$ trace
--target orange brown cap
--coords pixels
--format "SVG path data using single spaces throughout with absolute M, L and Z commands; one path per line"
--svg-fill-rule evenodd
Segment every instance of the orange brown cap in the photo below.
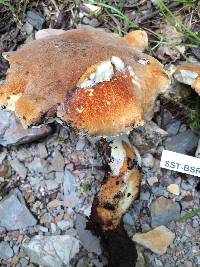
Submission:
M 10 66 L 6 80 L 0 88 L 0 105 L 13 110 L 21 121 L 24 127 L 40 124 L 46 121 L 48 118 L 61 116 L 64 121 L 71 124 L 81 131 L 87 132 L 92 135 L 100 135 L 111 136 L 129 132 L 133 127 L 137 127 L 152 112 L 155 100 L 159 93 L 166 89 L 169 84 L 169 78 L 162 66 L 157 60 L 141 52 L 138 48 L 138 41 L 136 42 L 134 38 L 124 37 L 98 30 L 80 29 L 69 31 L 37 40 L 23 46 L 15 52 L 10 52 L 3 55 L 9 60 Z

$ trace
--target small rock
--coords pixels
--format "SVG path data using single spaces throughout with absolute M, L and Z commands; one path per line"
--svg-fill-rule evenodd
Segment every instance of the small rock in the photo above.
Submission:
M 28 179 L 30 183 L 31 186 L 35 188 L 35 190 L 39 190 L 39 188 L 41 185 L 41 181 L 40 177 L 36 176 L 32 176 L 34 177 L 28 177 Z
M 89 266 L 88 259 L 85 257 L 84 257 L 80 259 L 77 264 L 76 267 L 88 267 Z
M 182 182 L 181 184 L 181 188 L 186 191 L 191 191 L 193 188 L 194 187 L 190 184 L 186 182 Z
M 37 229 L 42 232 L 45 233 L 49 232 L 48 231 L 48 228 L 40 225 L 37 225 Z
M 64 159 L 62 155 L 59 151 L 60 150 L 55 150 L 55 153 L 54 151 L 52 162 L 53 170 L 60 172 L 63 172 L 65 164 Z
M 173 136 L 177 134 L 181 125 L 181 121 L 178 120 L 174 120 L 170 122 L 165 128 L 165 129 L 168 133 L 169 136 Z
M 142 159 L 142 166 L 146 167 L 147 168 L 153 168 L 154 164 L 154 160 L 155 161 L 153 156 L 151 155 L 153 154 L 148 153 L 144 155 Z
M 79 241 L 75 238 L 71 236 L 67 235 L 61 235 L 63 236 L 56 235 L 58 236 L 36 236 L 31 239 L 28 243 L 24 243 L 23 246 L 30 259 L 31 262 L 40 265 L 42 265 L 50 267 L 61 267 L 65 265 L 69 266 L 71 260 L 79 251 Z
M 78 202 L 78 198 L 75 191 L 76 191 L 76 183 L 75 178 L 73 174 L 67 170 L 65 170 L 64 177 L 64 186 L 63 184 L 64 190 L 64 203 L 65 207 L 73 208 L 76 207 L 76 206 Z
M 0 236 L 6 233 L 6 228 L 1 226 L 0 227 Z
M 7 153 L 4 149 L 0 154 L 0 164 L 2 164 L 2 163 L 6 157 L 7 155 Z
M 96 18 L 89 19 L 88 17 L 84 17 L 82 20 L 82 23 L 88 25 L 90 25 L 92 27 L 97 27 L 101 24 L 100 23 Z
M 51 231 L 54 235 L 56 233 L 57 229 L 56 225 L 57 224 L 51 223 Z
M 32 11 L 28 11 L 27 14 L 26 21 L 29 23 L 38 30 L 41 30 L 44 22 L 45 20 L 38 12 Z
M 51 132 L 51 130 L 50 126 L 44 126 L 40 128 L 34 128 L 24 129 L 21 124 L 19 120 L 16 118 L 14 113 L 9 111 L 0 110 L 0 115 L 1 119 L 0 124 L 0 145 L 4 146 L 13 145 L 23 144 L 31 142 L 37 140 L 46 136 Z
M 84 3 L 83 5 L 87 8 L 88 8 L 89 11 L 93 13 L 94 12 L 99 12 L 102 8 L 102 7 L 91 4 L 88 4 Z
M 125 213 L 124 217 L 123 215 L 123 220 L 124 224 L 128 224 L 129 225 L 134 226 L 135 222 L 133 217 L 128 213 Z
M 151 203 L 153 204 L 150 205 L 151 219 L 151 223 L 152 227 L 156 227 L 160 225 L 165 225 L 174 220 L 175 221 L 180 219 L 180 213 L 181 211 L 179 203 L 175 202 L 172 200 L 161 196 Z
M 44 159 L 48 157 L 48 154 L 47 149 L 44 143 L 38 143 L 38 145 L 36 147 L 37 152 L 36 156 L 37 156 L 42 159 Z
M 23 26 L 23 30 L 29 35 L 33 32 L 33 25 L 32 25 L 28 22 L 26 22 Z
M 11 166 L 22 179 L 25 179 L 27 174 L 27 170 L 24 165 L 24 164 L 19 161 L 19 160 L 15 158 L 16 159 L 11 160 L 10 162 Z
M 83 150 L 86 144 L 86 138 L 80 138 L 77 143 L 76 146 L 76 150 L 78 151 Z
M 8 259 L 12 257 L 13 255 L 13 251 L 9 245 L 9 244 L 10 243 L 6 242 L 2 241 L 4 242 L 0 242 L 0 260 L 4 259 Z
M 33 159 L 32 155 L 30 151 L 23 147 L 20 147 L 16 152 L 15 150 L 13 157 L 15 157 L 16 155 L 15 153 L 17 152 L 17 158 L 21 161 L 23 162 L 27 161 L 31 161 Z
M 56 180 L 46 180 L 45 183 L 48 191 L 54 190 L 58 188 L 59 186 L 59 182 L 58 184 Z
M 192 130 L 188 130 L 183 132 L 182 132 L 175 136 L 169 137 L 166 139 L 165 144 L 166 149 L 179 153 L 186 154 L 192 153 L 196 148 L 198 143 L 198 137 L 194 134 Z
M 95 236 L 88 230 L 86 230 L 86 225 L 87 221 L 84 217 L 79 214 L 77 214 L 76 217 L 76 226 L 77 232 L 79 236 L 79 238 L 83 246 L 88 252 L 92 252 L 98 254 L 96 255 L 101 255 L 102 252 L 100 243 L 99 239 Z
M 59 184 L 62 183 L 63 183 L 64 175 L 64 173 L 62 172 L 56 172 L 55 174 L 55 178 L 58 184 L 59 182 Z
M 28 260 L 24 258 L 20 258 L 20 261 L 19 261 L 21 265 L 21 267 L 27 267 L 28 265 L 29 260 L 28 262 Z
M 47 170 L 47 164 L 46 160 L 38 158 L 39 157 L 35 157 L 33 161 L 31 163 L 30 162 L 28 166 L 29 170 L 39 173 L 45 173 Z
M 14 253 L 17 254 L 19 253 L 20 246 L 18 245 L 14 245 L 13 248 Z
M 169 110 L 165 109 L 164 110 L 162 118 L 162 123 L 164 126 L 165 129 L 167 125 L 171 123 L 170 122 L 173 120 L 173 116 Z
M 55 199 L 53 200 L 50 202 L 49 202 L 47 206 L 49 207 L 47 208 L 56 208 L 60 206 L 63 206 L 63 201 L 57 200 L 59 199 Z
M 145 123 L 145 125 L 133 130 L 130 135 L 130 139 L 131 143 L 135 145 L 140 151 L 141 153 L 145 153 L 151 149 L 152 148 L 156 147 L 168 134 L 168 133 L 157 126 L 153 121 L 148 121 L 150 122 Z
M 170 246 L 172 244 L 175 238 L 175 234 L 170 231 L 169 229 L 164 226 L 160 226 L 146 233 L 138 233 L 133 236 L 133 241 L 141 245 L 155 253 L 159 255 L 161 255 L 165 253 L 169 245 Z
M 24 199 L 23 198 L 19 190 L 16 190 L 12 192 L 0 202 L 0 226 L 4 227 L 8 230 L 13 230 L 24 229 L 30 226 L 36 225 L 36 220 L 30 212 L 25 205 Z
M 167 188 L 168 191 L 173 194 L 178 196 L 180 193 L 180 189 L 178 185 L 176 184 L 170 184 Z
M 184 261 L 184 267 L 193 267 L 193 265 L 191 261 Z
M 158 182 L 158 178 L 154 176 L 150 177 L 147 179 L 148 184 L 151 186 L 152 186 L 156 183 Z
M 66 230 L 70 227 L 70 223 L 68 221 L 62 220 L 63 221 L 59 221 L 57 224 L 57 225 L 60 229 L 64 231 L 65 230 Z
M 199 265 L 200 267 L 200 255 L 195 257 L 195 261 L 198 267 Z
M 192 224 L 193 229 L 194 228 L 198 228 L 199 227 L 199 223 L 197 219 L 193 219 Z

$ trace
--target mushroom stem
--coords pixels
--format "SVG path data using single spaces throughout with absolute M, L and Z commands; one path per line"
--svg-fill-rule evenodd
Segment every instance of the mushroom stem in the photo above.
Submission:
M 105 162 L 108 168 L 108 172 L 104 180 L 104 182 L 97 196 L 98 201 L 98 205 L 96 207 L 96 215 L 101 227 L 103 231 L 114 229 L 119 225 L 122 216 L 127 210 L 133 201 L 138 195 L 140 183 L 140 175 L 139 166 L 135 152 L 131 146 L 125 135 L 121 137 L 117 137 L 107 141 L 109 142 L 104 142 L 103 149 L 104 154 Z
M 116 267 L 121 266 L 134 266 L 134 263 L 137 257 L 136 249 L 134 244 L 125 231 L 121 222 L 122 215 L 125 213 L 132 203 L 134 199 L 138 196 L 140 184 L 140 169 L 136 154 L 129 142 L 127 137 L 123 136 L 107 140 L 100 141 L 103 152 L 105 161 L 108 171 L 106 175 L 101 188 L 93 204 L 91 218 L 90 216 L 89 229 L 91 225 L 96 234 L 100 235 L 104 245 L 109 255 L 110 266 Z M 117 264 L 114 258 L 114 251 L 121 255 L 123 259 L 123 265 L 120 260 Z M 131 245 L 131 249 L 127 251 L 127 246 Z M 116 245 L 117 240 L 119 241 Z

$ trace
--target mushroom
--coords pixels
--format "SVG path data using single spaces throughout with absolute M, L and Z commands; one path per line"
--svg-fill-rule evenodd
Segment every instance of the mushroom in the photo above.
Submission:
M 176 70 L 174 74 L 174 77 L 180 82 L 189 85 L 199 94 L 200 94 L 200 65 L 196 64 L 181 64 Z
M 104 236 L 106 240 L 114 240 L 113 235 L 119 227 L 122 216 L 139 193 L 140 175 L 137 150 L 132 147 L 127 136 L 132 129 L 144 124 L 145 120 L 151 119 L 153 113 L 154 103 L 158 95 L 166 90 L 169 84 L 169 78 L 160 63 L 152 57 L 142 53 L 148 42 L 146 33 L 142 31 L 132 32 L 123 37 L 99 30 L 81 29 L 64 32 L 60 31 L 57 35 L 51 35 L 49 30 L 43 32 L 46 38 L 42 38 L 42 34 L 38 34 L 39 39 L 23 46 L 15 52 L 3 53 L 11 65 L 5 82 L 0 88 L 0 105 L 4 108 L 10 109 L 14 111 L 24 127 L 30 127 L 47 122 L 49 118 L 58 118 L 65 124 L 73 126 L 78 133 L 101 139 L 102 148 L 108 171 L 92 209 L 92 220 L 99 225 L 100 231 Z M 123 236 L 122 230 L 118 236 Z M 115 267 L 121 264 L 114 263 Z M 127 247 L 123 246 L 124 252 Z M 123 267 L 127 266 L 124 262 Z

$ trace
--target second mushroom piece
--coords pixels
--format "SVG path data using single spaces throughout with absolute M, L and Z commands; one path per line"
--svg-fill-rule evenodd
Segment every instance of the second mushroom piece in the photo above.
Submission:
M 23 46 L 15 52 L 4 53 L 4 57 L 9 60 L 10 66 L 5 83 L 0 88 L 0 106 L 14 111 L 24 127 L 29 127 L 47 122 L 49 118 L 59 118 L 63 123 L 70 124 L 81 134 L 85 134 L 91 137 L 105 138 L 101 141 L 108 169 L 104 182 L 97 196 L 97 203 L 93 209 L 93 213 L 102 232 L 114 230 L 118 227 L 122 216 L 132 202 L 138 195 L 140 183 L 140 176 L 137 152 L 133 148 L 128 139 L 128 135 L 132 129 L 141 125 L 152 117 L 155 100 L 159 94 L 165 91 L 169 84 L 169 78 L 162 66 L 156 59 L 141 52 L 148 44 L 147 34 L 142 31 L 131 32 L 124 37 L 98 30 L 79 29 L 65 32 L 61 31 L 57 33 L 43 30 L 39 35 L 39 39 Z

